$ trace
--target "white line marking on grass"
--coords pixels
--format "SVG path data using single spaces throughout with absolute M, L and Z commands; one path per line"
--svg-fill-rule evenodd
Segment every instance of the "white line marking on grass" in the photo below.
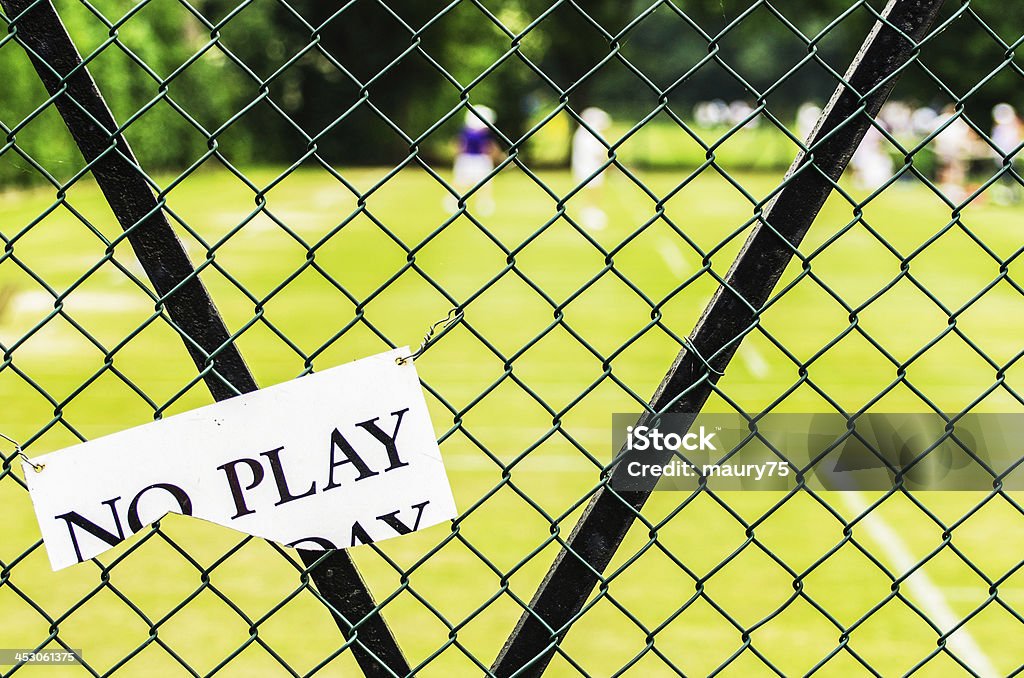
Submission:
M 951 609 L 942 591 L 922 568 L 905 580 L 905 585 L 914 601 L 944 633 L 961 622 L 962 618 Z M 902 574 L 912 569 L 918 562 L 898 534 L 881 517 L 871 512 L 860 521 L 870 536 L 882 549 L 895 573 Z M 963 626 L 947 639 L 949 649 L 976 673 L 984 678 L 1001 675 L 967 629 Z M 857 492 L 845 491 L 838 494 L 849 509 L 859 515 L 865 512 L 871 505 Z
M 757 348 L 749 344 L 742 344 L 739 348 L 739 354 L 741 359 L 748 370 L 754 377 L 760 379 L 766 377 L 770 371 L 769 365 L 761 353 Z
M 103 292 L 87 290 L 76 290 L 66 297 L 64 303 L 66 308 L 73 314 L 77 312 L 122 313 L 127 310 L 152 307 L 152 303 L 140 289 L 137 294 L 118 291 Z M 31 290 L 23 292 L 16 292 L 12 302 L 12 309 L 16 313 L 38 314 L 53 311 L 55 302 L 54 296 L 43 290 Z
M 677 278 L 683 278 L 691 273 L 691 269 L 677 246 L 670 239 L 662 238 L 658 250 L 659 254 L 662 258 L 670 272 Z

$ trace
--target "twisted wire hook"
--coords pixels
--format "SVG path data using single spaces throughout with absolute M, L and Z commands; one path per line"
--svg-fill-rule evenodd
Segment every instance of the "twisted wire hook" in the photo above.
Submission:
M 22 450 L 21 446 L 14 440 L 1 432 L 0 433 L 0 437 L 9 442 L 15 446 L 15 452 L 23 461 L 29 465 L 38 473 L 42 471 L 46 465 L 34 463 Z
M 395 358 L 396 364 L 402 365 L 409 361 L 414 361 L 422 355 L 433 341 L 464 318 L 464 312 L 458 308 L 451 308 L 446 317 L 432 324 L 426 333 L 418 349 L 409 355 Z M 440 332 L 437 331 L 441 328 Z

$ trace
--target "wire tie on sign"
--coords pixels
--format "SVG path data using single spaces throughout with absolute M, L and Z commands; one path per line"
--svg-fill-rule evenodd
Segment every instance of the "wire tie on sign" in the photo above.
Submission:
M 15 452 L 22 460 L 33 468 L 36 473 L 40 472 L 45 468 L 45 464 L 39 464 L 32 462 L 30 458 L 23 452 L 20 446 L 16 441 L 2 433 L 0 433 L 0 437 L 9 442 L 15 446 Z
M 417 350 L 408 356 L 398 357 L 395 360 L 396 364 L 403 365 L 409 361 L 414 361 L 422 355 L 431 344 L 431 343 L 437 339 L 463 319 L 464 315 L 463 311 L 458 308 L 452 308 L 444 319 L 439 320 L 430 326 Z

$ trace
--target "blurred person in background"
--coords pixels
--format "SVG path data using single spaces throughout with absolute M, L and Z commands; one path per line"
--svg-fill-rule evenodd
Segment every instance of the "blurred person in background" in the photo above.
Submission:
M 711 101 L 699 102 L 694 109 L 694 118 L 699 127 L 710 128 L 722 125 L 728 121 L 729 115 L 729 106 L 722 99 L 716 99 Z
M 582 123 L 573 135 L 571 157 L 571 168 L 574 181 L 582 187 L 579 195 L 582 199 L 581 220 L 584 227 L 595 231 L 603 229 L 607 223 L 607 217 L 601 205 L 602 188 L 604 184 L 605 166 L 609 159 L 609 151 L 608 146 L 601 136 L 610 128 L 612 121 L 608 113 L 598 107 L 588 107 L 580 115 Z
M 947 198 L 953 202 L 959 202 L 966 197 L 967 170 L 976 144 L 977 136 L 970 127 L 957 112 L 953 104 L 948 104 L 935 121 L 935 130 L 940 130 L 932 142 L 937 161 L 937 177 L 940 189 Z
M 936 121 L 940 115 L 934 109 L 928 106 L 923 106 L 914 110 L 911 115 L 910 124 L 911 132 L 916 135 L 922 137 L 932 133 L 936 127 Z
M 887 131 L 898 140 L 911 137 L 913 133 L 913 118 L 914 110 L 907 104 L 901 101 L 888 101 L 881 107 L 878 117 Z
M 887 151 L 887 140 L 878 127 L 882 122 L 877 120 L 875 124 L 871 125 L 865 134 L 861 143 L 850 160 L 850 166 L 853 171 L 855 184 L 861 189 L 875 191 L 892 178 L 893 174 L 893 162 Z
M 993 126 L 991 134 L 991 139 L 996 148 L 995 153 L 995 161 L 997 168 L 1001 169 L 1004 165 L 1012 163 L 1012 157 L 1020 145 L 1024 136 L 1022 128 L 1022 123 L 1014 108 L 1009 103 L 998 103 L 992 110 Z M 1011 204 L 1020 201 L 1020 185 L 1010 173 L 1004 173 L 999 182 L 992 186 L 993 200 L 998 204 Z
M 477 105 L 466 111 L 464 126 L 457 137 L 458 149 L 455 156 L 453 171 L 453 181 L 455 190 L 462 196 L 486 180 L 495 167 L 495 162 L 499 155 L 499 150 L 491 129 L 496 120 L 496 112 L 487 106 Z M 485 215 L 493 214 L 495 207 L 492 182 L 487 180 L 474 194 L 478 197 L 477 204 L 480 214 Z M 445 207 L 450 211 L 458 210 L 458 201 L 454 196 L 448 195 L 445 201 Z
M 760 116 L 751 116 L 755 110 L 746 101 L 740 100 L 734 100 L 729 106 L 729 115 L 728 122 L 734 126 L 743 125 L 744 128 L 751 129 L 758 127 L 760 123 Z
M 813 102 L 805 102 L 798 108 L 796 116 L 796 122 L 797 134 L 802 143 L 806 144 L 812 133 L 822 112 L 821 108 Z

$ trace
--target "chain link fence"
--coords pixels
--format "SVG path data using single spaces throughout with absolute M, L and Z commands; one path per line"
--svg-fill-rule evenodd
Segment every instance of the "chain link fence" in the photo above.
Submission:
M 819 492 L 801 479 L 787 492 L 653 492 L 653 483 L 620 490 L 611 433 L 612 412 L 638 412 L 641 424 L 662 413 L 899 412 L 1020 413 L 1021 308 L 1018 152 L 1024 138 L 1017 112 L 1022 71 L 1014 56 L 1024 26 L 1018 8 L 984 2 L 604 2 L 481 0 L 442 2 L 223 0 L 0 0 L 6 32 L 0 40 L 0 238 L 1 430 L 29 457 L 411 342 L 453 307 L 462 315 L 416 362 L 461 514 L 451 524 L 342 552 L 298 552 L 184 518 L 169 516 L 105 556 L 57 573 L 50 572 L 14 446 L 0 452 L 0 676 L 43 670 L 5 651 L 74 650 L 80 661 L 44 669 L 56 675 L 847 675 L 1012 675 L 1024 668 L 1023 509 L 997 473 L 990 491 L 921 493 L 897 478 L 883 491 Z

